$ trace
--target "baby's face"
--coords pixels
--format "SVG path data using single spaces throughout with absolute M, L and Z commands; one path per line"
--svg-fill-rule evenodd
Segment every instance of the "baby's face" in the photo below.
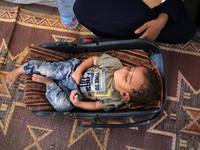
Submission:
M 142 83 L 143 85 L 145 80 L 144 75 L 144 71 L 148 68 L 143 67 L 139 66 L 141 67 L 124 67 L 116 71 L 115 70 L 114 77 L 116 89 L 120 92 L 125 92 L 129 93 L 132 89 L 137 90 L 141 87 Z

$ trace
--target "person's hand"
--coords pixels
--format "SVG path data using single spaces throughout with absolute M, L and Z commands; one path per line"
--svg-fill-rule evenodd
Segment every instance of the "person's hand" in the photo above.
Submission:
M 72 77 L 77 84 L 79 85 L 82 79 L 82 75 L 83 77 L 82 72 L 78 71 L 78 70 L 77 68 L 73 74 L 72 72 Z
M 73 90 L 72 92 L 71 90 L 70 96 L 70 100 L 74 106 L 77 106 L 79 104 L 78 95 L 74 95 L 77 93 L 77 90 Z
M 151 40 L 149 41 L 154 41 L 156 39 L 160 32 L 167 22 L 168 18 L 168 15 L 164 13 L 160 14 L 158 18 L 145 23 L 144 25 L 140 27 L 136 30 L 135 29 L 135 34 L 139 34 L 143 32 L 144 30 L 145 32 L 138 38 L 142 39 Z

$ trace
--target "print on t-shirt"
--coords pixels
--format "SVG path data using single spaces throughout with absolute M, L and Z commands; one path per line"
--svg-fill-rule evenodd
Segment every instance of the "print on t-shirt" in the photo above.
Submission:
M 82 93 L 89 93 L 94 92 L 92 93 L 104 92 L 106 91 L 105 76 L 105 71 L 104 71 L 101 69 L 91 69 L 93 70 L 89 70 L 84 73 L 82 80 L 80 84 L 80 89 Z

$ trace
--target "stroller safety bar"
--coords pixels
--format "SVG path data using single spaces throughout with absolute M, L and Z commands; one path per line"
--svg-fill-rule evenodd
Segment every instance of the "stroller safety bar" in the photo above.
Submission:
M 83 120 L 82 125 L 80 123 L 79 125 L 83 127 L 104 128 L 123 128 L 136 127 L 150 124 L 156 121 L 161 117 L 163 112 L 161 111 L 152 118 L 148 120 L 138 122 L 132 123 L 116 124 L 99 124 L 93 123 L 89 121 L 88 120 L 85 124 Z

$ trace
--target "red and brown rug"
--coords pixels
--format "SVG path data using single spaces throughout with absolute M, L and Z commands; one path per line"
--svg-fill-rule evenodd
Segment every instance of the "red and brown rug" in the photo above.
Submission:
M 168 91 L 167 104 L 161 118 L 155 123 L 145 126 L 131 128 L 115 129 L 89 128 L 85 128 L 77 126 L 77 121 L 72 118 L 38 117 L 25 108 L 24 99 L 24 75 L 18 80 L 19 86 L 10 87 L 6 82 L 6 75 L 15 68 L 20 66 L 24 59 L 27 53 L 27 47 L 31 45 L 36 46 L 45 43 L 50 43 L 58 41 L 66 41 L 78 43 L 80 38 L 89 37 L 95 37 L 90 31 L 80 24 L 75 30 L 67 30 L 62 23 L 59 16 L 56 8 L 36 5 L 16 5 L 0 1 L 0 27 L 1 31 L 0 38 L 0 126 L 0 149 L 5 150 L 31 149 L 74 150 L 99 150 L 113 149 L 120 150 L 158 150 L 162 149 L 167 150 L 182 150 L 191 149 L 195 150 L 200 149 L 200 71 L 199 67 L 200 61 L 200 43 L 191 40 L 188 43 L 175 45 L 161 43 L 157 43 L 162 50 L 165 58 L 167 70 L 168 84 Z

